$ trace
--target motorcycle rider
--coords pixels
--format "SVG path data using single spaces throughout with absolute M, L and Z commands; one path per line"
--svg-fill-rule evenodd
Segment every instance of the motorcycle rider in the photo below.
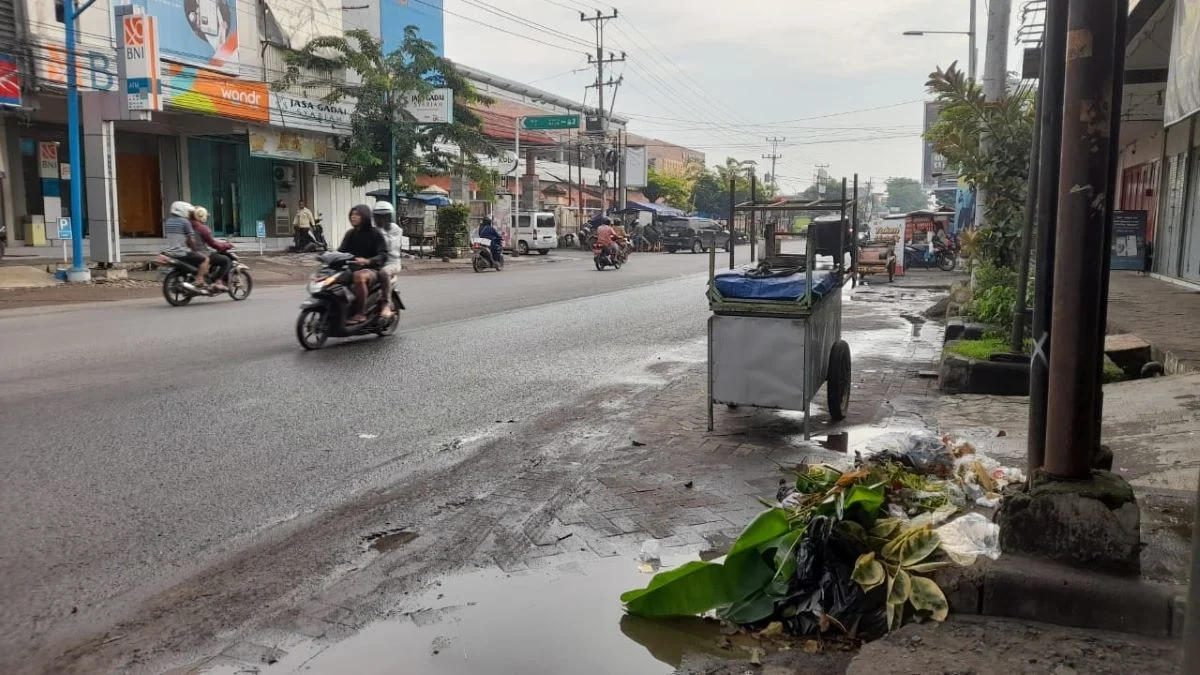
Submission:
M 387 278 L 387 284 L 381 294 L 380 305 L 382 318 L 389 319 L 394 313 L 390 304 L 390 290 L 401 268 L 400 256 L 402 249 L 403 230 L 395 223 L 395 207 L 385 199 L 376 202 L 373 208 L 373 216 L 374 224 L 384 236 L 388 246 L 388 253 L 386 263 L 382 270 Z
M 207 209 L 203 207 L 195 207 L 191 221 L 192 226 L 204 245 L 213 250 L 207 257 L 214 276 L 213 290 L 218 293 L 228 291 L 224 283 L 232 262 L 230 258 L 222 253 L 234 247 L 230 243 L 215 239 L 206 224 L 209 216 Z
M 612 221 L 609 217 L 604 217 L 596 231 L 597 240 L 601 247 L 615 260 L 619 252 L 619 247 L 616 241 L 616 231 L 612 225 Z
M 387 278 L 381 269 L 387 262 L 388 249 L 386 240 L 381 231 L 372 225 L 372 209 L 364 203 L 351 208 L 348 216 L 351 226 L 342 240 L 339 251 L 353 255 L 355 263 L 363 267 L 354 272 L 353 279 L 355 294 L 355 312 L 347 322 L 352 324 L 365 322 L 365 302 L 369 295 L 369 287 L 372 277 L 378 278 L 380 283 L 386 287 Z
M 201 253 L 203 245 L 192 224 L 190 219 L 193 214 L 194 208 L 189 202 L 177 201 L 171 204 L 168 217 L 164 222 L 164 232 L 169 248 L 186 248 L 188 252 L 182 259 L 186 262 L 198 268 L 195 286 L 201 288 L 205 286 L 205 280 L 209 267 L 209 261 L 208 256 Z
M 478 234 L 479 239 L 486 239 L 490 242 L 489 247 L 489 251 L 492 257 L 492 264 L 495 266 L 502 264 L 503 247 L 503 237 L 494 226 L 491 217 L 485 217 L 481 222 Z

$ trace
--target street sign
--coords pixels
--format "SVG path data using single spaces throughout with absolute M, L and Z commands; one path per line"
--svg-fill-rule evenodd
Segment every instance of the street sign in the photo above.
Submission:
M 580 125 L 580 115 L 550 115 L 548 116 L 534 116 L 522 118 L 522 128 L 525 130 L 547 130 L 578 129 Z
M 256 223 L 256 238 L 265 239 L 267 235 L 265 221 L 259 219 Z
M 69 217 L 60 217 L 58 220 L 58 234 L 57 238 L 61 240 L 68 240 L 72 239 L 72 234 L 71 221 Z

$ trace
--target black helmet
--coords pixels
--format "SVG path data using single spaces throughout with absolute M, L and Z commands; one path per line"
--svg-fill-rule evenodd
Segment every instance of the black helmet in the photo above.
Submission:
M 481 228 L 487 226 L 494 224 L 490 217 L 484 217 L 481 221 L 480 226 Z

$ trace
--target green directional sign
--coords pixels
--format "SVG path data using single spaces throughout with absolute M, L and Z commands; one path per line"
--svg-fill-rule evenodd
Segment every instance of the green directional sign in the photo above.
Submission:
M 547 116 L 536 116 L 524 117 L 522 120 L 522 128 L 526 130 L 547 130 L 578 129 L 580 125 L 580 115 L 549 115 Z

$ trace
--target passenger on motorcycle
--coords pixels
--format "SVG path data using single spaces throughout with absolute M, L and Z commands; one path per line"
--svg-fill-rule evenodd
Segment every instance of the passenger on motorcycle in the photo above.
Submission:
M 228 290 L 224 284 L 229 268 L 232 263 L 231 259 L 222 253 L 232 248 L 232 244 L 214 238 L 211 231 L 206 225 L 209 215 L 207 210 L 203 207 L 195 207 L 191 221 L 192 227 L 205 246 L 214 250 L 208 256 L 208 261 L 213 272 L 214 281 L 213 290 L 217 292 L 224 292 Z
M 180 248 L 187 249 L 188 253 L 181 259 L 198 268 L 195 285 L 202 288 L 205 284 L 205 280 L 209 267 L 208 255 L 201 253 L 203 245 L 190 220 L 193 214 L 194 208 L 189 202 L 177 201 L 170 206 L 169 216 L 164 222 L 164 232 L 169 248 Z
M 489 251 L 492 256 L 494 265 L 500 265 L 503 252 L 503 237 L 494 226 L 491 218 L 485 217 L 481 222 L 478 234 L 478 238 L 486 239 L 490 242 Z
M 390 304 L 390 289 L 401 269 L 400 257 L 402 250 L 403 230 L 395 223 L 395 209 L 390 202 L 382 200 L 376 202 L 373 209 L 374 224 L 384 236 L 388 246 L 387 262 L 382 270 L 387 278 L 388 284 L 381 296 L 381 317 L 390 318 L 393 313 Z
M 602 221 L 601 225 L 597 228 L 596 233 L 598 243 L 615 259 L 619 252 L 619 247 L 616 240 L 616 230 L 613 228 L 611 218 L 605 217 Z
M 353 278 L 355 294 L 355 312 L 347 323 L 360 323 L 366 320 L 365 311 L 365 302 L 369 295 L 369 286 L 372 278 L 377 278 L 382 286 L 387 290 L 387 276 L 381 269 L 387 262 L 388 249 L 386 240 L 381 231 L 372 225 L 372 209 L 363 203 L 352 208 L 349 213 L 349 220 L 352 227 L 348 230 L 341 243 L 338 251 L 355 256 L 355 262 L 364 268 L 354 272 Z

